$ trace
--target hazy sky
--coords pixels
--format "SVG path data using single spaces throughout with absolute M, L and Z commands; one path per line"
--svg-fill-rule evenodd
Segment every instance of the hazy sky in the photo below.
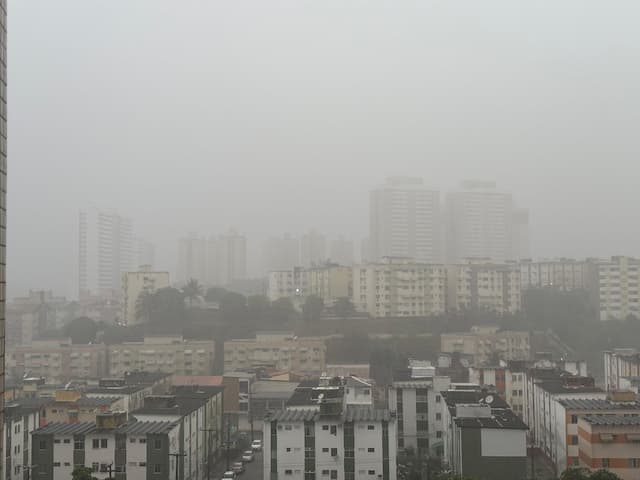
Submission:
M 178 237 L 189 230 L 215 234 L 236 226 L 255 243 L 268 233 L 299 232 L 314 227 L 331 235 L 343 233 L 358 240 L 366 234 L 368 189 L 390 175 L 417 175 L 444 191 L 466 178 L 489 178 L 515 193 L 519 204 L 531 209 L 532 251 L 536 256 L 640 254 L 638 130 L 640 123 L 640 8 L 637 1 L 543 0 L 417 0 L 413 1 L 299 0 L 9 0 L 9 295 L 30 287 L 49 288 L 69 294 L 75 278 L 74 244 L 78 209 L 92 202 L 133 217 L 138 233 L 159 244 L 159 266 L 174 269 Z

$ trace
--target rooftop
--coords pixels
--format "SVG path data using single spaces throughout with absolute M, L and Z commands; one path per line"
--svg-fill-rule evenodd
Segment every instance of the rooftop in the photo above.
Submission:
M 640 409 L 640 402 L 637 401 L 624 403 L 614 402 L 608 399 L 573 399 L 563 399 L 559 400 L 559 403 L 569 410 L 615 410 Z
M 345 412 L 341 413 L 342 421 L 351 422 L 369 422 L 390 421 L 393 415 L 387 410 L 377 409 L 365 406 L 348 406 Z M 287 409 L 269 413 L 264 417 L 268 421 L 293 422 L 312 421 L 319 421 L 323 416 L 318 411 L 305 409 Z
M 624 426 L 640 426 L 640 416 L 636 416 L 628 417 L 624 416 L 608 415 L 594 415 L 583 417 L 583 420 L 592 425 Z
M 70 423 L 63 423 L 55 422 L 47 424 L 33 432 L 34 434 L 67 436 L 76 435 L 85 435 L 99 431 L 103 432 L 106 430 L 98 428 L 94 422 Z M 116 433 L 123 433 L 131 435 L 162 434 L 169 433 L 177 424 L 173 422 L 139 421 L 133 420 L 109 431 Z
M 96 429 L 96 426 L 94 422 L 70 423 L 53 422 L 47 424 L 41 428 L 34 431 L 33 434 L 50 435 L 48 434 L 59 435 L 67 435 L 86 434 Z
M 527 430 L 528 428 L 526 424 L 508 408 L 506 409 L 492 409 L 490 417 L 474 417 L 456 418 L 455 421 L 458 426 L 462 428 L 477 428 L 500 429 L 506 429 Z
M 538 384 L 539 387 L 551 394 L 572 393 L 606 393 L 601 388 L 593 386 L 585 385 L 568 385 L 561 381 L 546 381 Z

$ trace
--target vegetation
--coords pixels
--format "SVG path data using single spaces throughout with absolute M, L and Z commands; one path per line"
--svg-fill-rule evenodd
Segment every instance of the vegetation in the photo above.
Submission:
M 183 288 L 182 292 L 189 301 L 189 305 L 192 306 L 194 300 L 203 295 L 203 288 L 201 284 L 195 278 L 191 278 Z
M 588 469 L 578 468 L 576 469 L 568 469 L 563 472 L 560 477 L 560 480 L 621 480 L 620 477 L 609 471 L 605 470 L 599 470 L 591 473 Z
M 65 336 L 70 337 L 73 344 L 87 344 L 95 341 L 96 335 L 98 331 L 98 327 L 95 321 L 87 317 L 80 317 L 73 320 L 65 326 L 64 330 Z
M 315 295 L 311 295 L 306 298 L 305 302 L 302 308 L 303 319 L 307 322 L 316 322 L 320 320 L 320 317 L 324 309 L 324 303 L 323 299 Z
M 93 476 L 91 468 L 81 466 L 77 466 L 72 472 L 72 480 L 99 480 Z

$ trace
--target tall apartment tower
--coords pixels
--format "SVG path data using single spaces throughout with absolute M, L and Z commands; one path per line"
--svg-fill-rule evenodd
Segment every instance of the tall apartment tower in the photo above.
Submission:
M 263 246 L 263 268 L 265 272 L 284 270 L 288 270 L 299 265 L 300 261 L 299 242 L 297 238 L 293 237 L 287 233 L 280 237 L 272 237 L 266 240 Z
M 355 260 L 354 249 L 354 241 L 347 239 L 341 235 L 330 242 L 329 257 L 332 262 L 342 265 L 349 266 L 353 264 Z
M 79 292 L 80 298 L 95 295 L 111 297 L 119 295 L 121 288 L 122 273 L 133 269 L 136 257 L 133 236 L 133 229 L 131 220 L 121 216 L 115 212 L 92 207 L 79 213 Z
M 498 190 L 494 181 L 465 181 L 459 190 L 448 193 L 446 203 L 446 225 L 447 262 L 458 263 L 470 258 L 485 258 L 497 262 L 522 258 L 528 256 L 528 214 L 526 210 L 516 208 L 511 193 Z
M 313 229 L 301 236 L 300 243 L 300 259 L 302 266 L 306 267 L 323 264 L 327 260 L 326 255 L 327 255 L 326 240 L 324 235 Z
M 247 277 L 247 256 L 246 237 L 232 230 L 226 234 L 216 237 L 211 237 L 208 242 L 207 247 L 207 280 L 208 284 L 213 285 L 224 286 L 240 280 L 245 280 Z
M 205 238 L 195 233 L 191 233 L 187 236 L 179 239 L 179 251 L 177 271 L 177 281 L 182 284 L 186 284 L 192 278 L 197 280 L 201 283 L 206 282 L 207 264 L 207 242 Z
M 439 192 L 425 186 L 421 178 L 401 177 L 391 177 L 385 184 L 374 189 L 370 196 L 370 256 L 369 261 L 379 260 L 383 257 L 409 257 L 419 262 L 435 263 L 441 261 L 440 196 Z
M 6 203 L 7 141 L 6 87 L 7 83 L 6 70 L 7 39 L 6 20 L 6 0 L 0 0 L 0 306 L 0 341 L 2 345 L 0 352 L 0 431 L 3 431 L 4 408 L 5 346 L 5 329 L 4 308 L 6 292 L 5 278 L 6 250 Z M 4 434 L 0 440 L 0 452 L 4 452 Z M 4 478 L 5 473 L 0 470 L 0 478 Z

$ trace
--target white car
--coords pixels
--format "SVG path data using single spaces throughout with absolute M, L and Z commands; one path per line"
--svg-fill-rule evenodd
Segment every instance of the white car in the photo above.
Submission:
M 223 473 L 222 480 L 235 480 L 237 477 L 235 472 L 233 471 L 227 471 Z
M 241 458 L 243 462 L 252 462 L 254 458 L 253 452 L 252 450 L 248 450 L 244 452 L 243 453 Z
M 255 451 L 261 451 L 262 449 L 262 444 L 261 440 L 254 440 L 251 445 L 252 450 Z

